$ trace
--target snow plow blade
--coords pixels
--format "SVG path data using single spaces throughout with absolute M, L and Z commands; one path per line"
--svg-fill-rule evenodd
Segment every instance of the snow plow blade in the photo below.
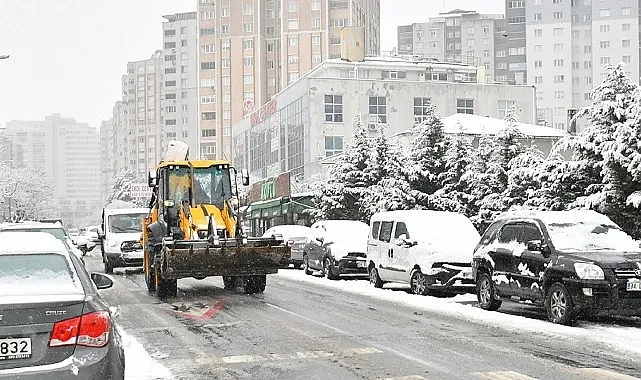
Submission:
M 284 245 L 282 241 L 272 239 L 250 238 L 245 244 L 241 244 L 235 239 L 221 239 L 218 244 L 213 244 L 207 240 L 184 240 L 163 243 L 161 264 L 165 267 L 161 271 L 163 279 L 177 279 L 190 277 L 229 276 L 239 276 L 262 275 L 277 273 L 279 268 L 289 263 L 292 248 Z

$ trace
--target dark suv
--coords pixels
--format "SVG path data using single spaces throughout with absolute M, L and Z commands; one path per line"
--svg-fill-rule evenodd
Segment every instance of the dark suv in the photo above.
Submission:
M 606 216 L 590 210 L 570 211 L 521 211 L 502 214 L 489 226 L 475 249 L 472 268 L 479 305 L 486 310 L 497 310 L 503 300 L 530 301 L 546 308 L 548 319 L 553 323 L 572 324 L 578 316 L 598 314 L 641 316 L 641 250 L 636 242 Z

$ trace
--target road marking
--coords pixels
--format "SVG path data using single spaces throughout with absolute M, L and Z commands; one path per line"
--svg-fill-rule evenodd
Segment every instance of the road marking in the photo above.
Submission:
M 581 375 L 586 376 L 591 379 L 624 380 L 638 380 L 639 378 L 600 368 L 580 368 L 576 371 Z
M 222 362 L 229 364 L 238 363 L 250 363 L 262 361 L 285 360 L 310 359 L 319 358 L 323 358 L 341 356 L 362 355 L 380 353 L 384 352 L 375 348 L 367 347 L 369 348 L 349 348 L 335 352 L 321 351 L 320 350 L 299 352 L 288 354 L 251 355 L 245 355 L 227 356 L 221 358 Z
M 483 379 L 490 380 L 537 380 L 537 379 L 517 372 L 511 371 L 494 371 L 490 372 L 475 372 L 471 374 Z
M 382 380 L 427 380 L 423 377 L 418 375 L 414 375 L 410 376 L 406 376 L 389 378 L 385 378 Z
M 444 373 L 452 373 L 449 369 L 438 366 L 436 363 L 426 361 L 409 355 L 388 347 L 371 342 L 369 344 L 381 350 L 390 352 L 405 359 L 419 364 L 422 366 L 434 369 Z M 288 314 L 295 316 L 300 319 L 303 319 L 307 321 L 324 327 L 328 329 L 351 338 L 355 338 L 352 334 L 340 329 L 302 315 L 270 303 L 264 303 L 268 306 L 276 309 Z
M 192 312 L 196 307 L 191 307 L 186 311 L 172 310 L 172 312 L 181 316 L 188 319 L 195 320 L 204 321 L 208 320 L 212 318 L 223 308 L 224 304 L 224 300 L 217 300 L 214 305 L 202 313 Z

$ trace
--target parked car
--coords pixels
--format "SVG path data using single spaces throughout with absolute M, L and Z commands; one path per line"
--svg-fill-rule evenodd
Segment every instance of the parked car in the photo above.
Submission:
M 477 296 L 480 307 L 487 310 L 498 310 L 503 300 L 530 301 L 545 308 L 549 320 L 554 323 L 571 324 L 580 316 L 604 313 L 611 314 L 641 316 L 641 250 L 636 242 L 607 217 L 594 211 L 578 210 L 574 211 L 525 211 L 502 214 L 488 228 L 474 252 L 473 273 L 477 286 Z
M 366 224 L 358 221 L 340 220 L 327 220 L 314 223 L 311 227 L 311 236 L 307 241 L 303 249 L 304 270 L 306 274 L 312 274 L 314 270 L 322 270 L 324 275 L 329 279 L 337 279 L 344 274 L 356 274 L 366 275 L 367 239 L 369 228 Z
M 97 291 L 110 287 L 114 284 L 108 276 L 97 273 L 88 274 L 79 259 L 68 251 L 64 244 L 50 234 L 42 232 L 2 232 L 0 238 L 0 338 L 0 379 L 124 379 L 125 360 L 123 345 L 107 305 Z
M 129 208 L 125 209 L 104 209 L 102 218 L 103 222 L 99 235 L 101 239 L 102 260 L 104 265 L 104 269 L 106 273 L 113 273 L 114 268 L 123 267 L 134 267 L 143 265 L 143 250 L 141 245 L 142 223 L 142 219 L 149 215 L 149 209 L 145 208 Z
M 290 264 L 293 264 L 295 268 L 303 268 L 303 249 L 307 240 L 311 235 L 311 228 L 299 225 L 280 225 L 269 228 L 261 237 L 282 237 L 286 245 L 291 248 L 291 255 Z
M 83 252 L 76 247 L 64 228 L 58 223 L 47 223 L 31 221 L 25 221 L 27 222 L 7 223 L 0 226 L 0 232 L 8 231 L 13 232 L 45 232 L 50 234 L 63 243 L 69 252 L 72 253 L 82 260 Z
M 468 218 L 458 213 L 422 210 L 405 210 L 376 213 L 371 218 L 367 253 L 370 282 L 379 289 L 387 282 L 408 283 L 413 293 L 421 295 L 440 295 L 449 296 L 462 293 L 473 293 L 475 284 L 472 278 L 471 263 L 474 249 L 480 238 L 479 234 Z
M 87 226 L 85 230 L 85 235 L 89 242 L 97 243 L 100 241 L 99 234 L 98 232 L 100 227 L 98 226 Z

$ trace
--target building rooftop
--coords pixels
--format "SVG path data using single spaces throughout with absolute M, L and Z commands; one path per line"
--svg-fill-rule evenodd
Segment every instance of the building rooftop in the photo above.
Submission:
M 443 118 L 445 128 L 445 133 L 452 134 L 459 133 L 461 126 L 464 134 L 475 135 L 480 135 L 485 134 L 494 136 L 497 132 L 506 127 L 506 122 L 502 119 L 469 114 L 456 114 Z M 527 136 L 543 138 L 560 138 L 570 135 L 562 130 L 549 127 L 523 123 L 517 123 L 518 129 Z

